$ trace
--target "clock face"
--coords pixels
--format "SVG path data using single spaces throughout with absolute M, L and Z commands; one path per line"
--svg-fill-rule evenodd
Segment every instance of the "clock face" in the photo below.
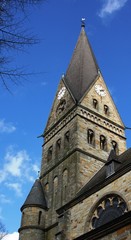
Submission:
M 106 91 L 105 90 L 101 85 L 97 84 L 96 86 L 95 84 L 95 90 L 97 93 L 98 94 L 103 97 L 106 95 Z
M 58 97 L 57 97 L 59 100 L 64 96 L 66 89 L 65 87 L 62 87 L 59 92 L 58 95 Z

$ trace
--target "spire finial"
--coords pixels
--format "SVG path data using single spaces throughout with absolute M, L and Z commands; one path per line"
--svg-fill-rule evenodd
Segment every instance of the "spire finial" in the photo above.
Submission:
M 81 27 L 84 27 L 85 29 L 85 18 L 82 18 L 81 21 Z

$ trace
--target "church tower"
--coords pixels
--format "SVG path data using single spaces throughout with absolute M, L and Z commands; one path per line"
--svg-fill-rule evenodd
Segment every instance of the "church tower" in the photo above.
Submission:
M 81 31 L 69 65 L 65 75 L 63 75 L 60 81 L 46 127 L 43 134 L 44 140 L 42 155 L 41 169 L 39 183 L 42 187 L 43 191 L 43 196 L 45 197 L 44 204 L 35 205 L 37 211 L 32 209 L 32 203 L 33 199 L 26 204 L 23 205 L 22 209 L 28 210 L 28 217 L 31 219 L 37 216 L 33 216 L 34 212 L 39 218 L 39 211 L 44 215 L 44 225 L 40 228 L 44 230 L 35 240 L 44 240 L 59 239 L 58 220 L 58 216 L 56 210 L 62 207 L 74 198 L 78 192 L 105 164 L 112 149 L 116 155 L 122 154 L 126 149 L 126 140 L 124 130 L 125 128 L 120 116 L 114 103 L 110 93 L 103 78 L 92 49 L 85 31 L 85 25 L 82 23 Z M 19 230 L 20 234 L 20 240 L 25 240 L 27 239 L 22 232 L 24 228 L 22 226 Z M 28 229 L 29 233 L 32 228 L 31 224 Z M 25 226 L 28 223 L 26 219 Z

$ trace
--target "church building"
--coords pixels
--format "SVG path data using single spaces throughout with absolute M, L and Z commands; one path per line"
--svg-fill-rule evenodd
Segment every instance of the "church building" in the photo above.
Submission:
M 65 74 L 61 78 L 45 129 L 42 135 L 44 142 L 42 146 L 42 156 L 40 176 L 35 182 L 21 208 L 22 215 L 21 224 L 19 231 L 19 240 L 123 240 L 131 240 L 131 176 L 130 172 L 131 168 L 131 148 L 127 149 L 126 147 L 125 126 L 120 116 L 103 77 L 85 31 L 85 25 L 83 21 L 82 24 L 80 34 L 69 65 Z

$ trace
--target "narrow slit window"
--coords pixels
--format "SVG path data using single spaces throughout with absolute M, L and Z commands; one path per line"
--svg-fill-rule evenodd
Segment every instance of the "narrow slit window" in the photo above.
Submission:
M 68 130 L 65 134 L 65 138 L 66 142 L 69 142 L 70 138 L 70 132 Z
M 107 148 L 107 144 L 106 137 L 104 135 L 100 135 L 100 148 L 101 150 L 105 150 L 106 152 Z
M 58 139 L 56 145 L 57 143 L 57 150 L 60 150 L 61 146 L 61 139 Z
M 104 105 L 104 111 L 105 115 L 109 115 L 109 107 L 106 105 Z
M 47 159 L 49 161 L 52 159 L 53 147 L 52 145 L 48 150 L 48 154 Z
M 94 145 L 94 139 L 95 141 L 94 136 L 94 131 L 90 129 L 88 129 L 87 134 L 87 140 L 89 144 Z
M 69 150 L 70 144 L 69 145 L 70 141 L 70 133 L 68 130 L 64 135 L 64 151 L 67 152 Z
M 93 107 L 96 109 L 98 109 L 98 101 L 95 99 L 93 99 Z
M 38 221 L 38 225 L 42 224 L 41 223 L 42 211 L 39 211 Z
M 118 152 L 118 146 L 117 142 L 113 140 L 112 143 L 112 147 L 117 155 Z

